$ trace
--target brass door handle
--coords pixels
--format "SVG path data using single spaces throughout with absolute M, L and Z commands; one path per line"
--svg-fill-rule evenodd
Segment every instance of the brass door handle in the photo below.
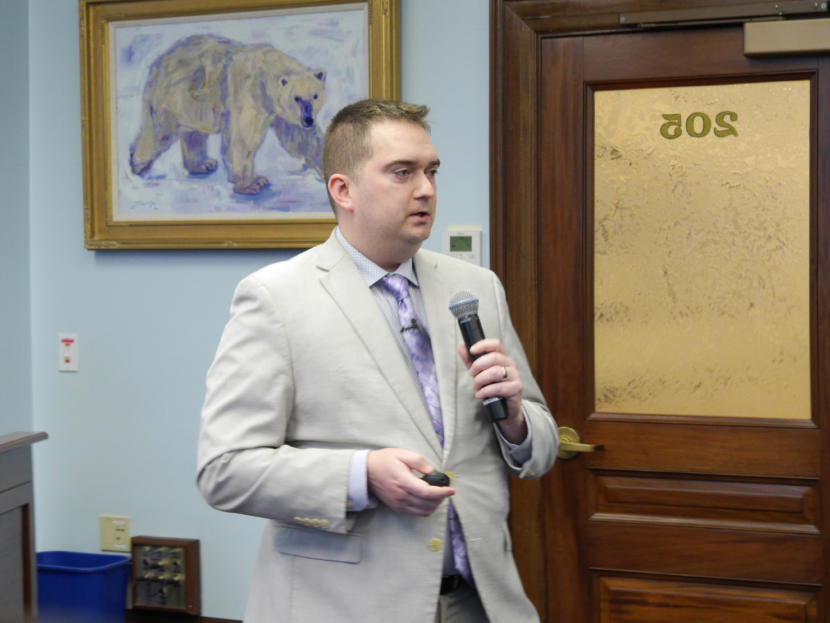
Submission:
M 603 449 L 602 445 L 582 443 L 579 434 L 575 429 L 565 426 L 560 426 L 558 429 L 560 442 L 558 450 L 557 457 L 561 459 L 570 459 L 583 452 L 592 452 Z

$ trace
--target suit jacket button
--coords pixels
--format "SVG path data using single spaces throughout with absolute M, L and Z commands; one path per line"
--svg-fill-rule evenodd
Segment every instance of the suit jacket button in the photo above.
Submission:
M 429 541 L 429 548 L 433 551 L 437 552 L 441 550 L 443 546 L 442 540 L 438 538 L 434 538 Z

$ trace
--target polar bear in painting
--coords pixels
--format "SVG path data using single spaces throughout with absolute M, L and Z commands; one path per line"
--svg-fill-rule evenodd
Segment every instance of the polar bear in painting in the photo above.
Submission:
M 156 59 L 152 65 L 143 91 L 141 129 L 130 147 L 130 167 L 135 174 L 146 174 L 157 157 L 169 148 L 176 140 L 180 140 L 184 169 L 193 174 L 207 174 L 217 170 L 217 161 L 207 156 L 207 139 L 210 134 L 221 133 L 221 154 L 235 193 L 256 194 L 269 184 L 268 179 L 254 172 L 254 158 L 270 126 L 288 153 L 322 176 L 321 157 L 322 134 L 317 123 L 317 116 L 325 100 L 325 70 L 311 70 L 272 46 L 263 44 L 247 45 L 213 35 L 194 35 L 184 39 Z

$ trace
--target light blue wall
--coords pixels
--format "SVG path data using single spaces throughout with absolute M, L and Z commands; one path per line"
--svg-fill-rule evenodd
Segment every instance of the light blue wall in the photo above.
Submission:
M 37 540 L 38 550 L 98 551 L 98 514 L 130 515 L 132 534 L 199 538 L 202 549 L 203 613 L 212 617 L 241 618 L 263 520 L 226 514 L 208 508 L 194 488 L 195 450 L 205 375 L 225 321 L 232 291 L 239 278 L 266 263 L 292 256 L 294 251 L 96 252 L 84 250 L 77 0 L 32 0 L 28 8 L 29 103 L 21 93 L 12 98 L 13 134 L 30 118 L 29 225 L 19 216 L 12 229 L 23 241 L 30 226 L 31 246 L 1 251 L 5 266 L 16 269 L 10 280 L 12 295 L 25 301 L 31 289 L 31 329 L 32 429 L 47 431 L 51 438 L 35 447 Z M 482 249 L 487 263 L 488 175 L 488 3 L 484 0 L 402 0 L 402 94 L 405 99 L 432 106 L 433 138 L 442 160 L 438 222 L 427 247 L 440 250 L 440 233 L 448 224 L 482 224 L 485 232 Z M 80 373 L 57 373 L 57 334 L 63 330 L 80 334 Z M 12 204 L 25 213 L 26 187 L 13 182 L 28 175 L 24 167 L 12 172 L 4 162 L 1 179 Z M 0 19 L 16 41 L 27 32 L 25 11 L 14 10 L 23 0 L 1 3 Z M 27 310 L 1 310 L 2 317 L 26 339 L 29 329 Z M 19 410 L 26 412 L 28 373 L 11 374 Z M 27 76 L 7 62 L 0 70 L 3 84 L 18 84 L 24 93 Z
M 26 61 L 28 42 L 27 0 L 6 0 L 0 4 L 0 57 L 3 61 L 0 71 L 2 100 L 0 112 L 0 186 L 3 190 L 0 201 L 3 224 L 0 230 L 0 324 L 3 328 L 3 351 L 6 355 L 0 358 L 0 434 L 32 429 L 31 388 L 29 266 L 29 205 L 28 183 L 29 161 L 28 130 L 28 75 Z
M 425 247 L 441 251 L 441 233 L 450 225 L 481 225 L 483 229 L 482 242 L 482 263 L 489 266 L 489 2 L 485 0 L 402 0 L 402 97 L 406 100 L 429 105 L 433 140 L 441 160 L 438 185 L 438 215 L 432 234 Z

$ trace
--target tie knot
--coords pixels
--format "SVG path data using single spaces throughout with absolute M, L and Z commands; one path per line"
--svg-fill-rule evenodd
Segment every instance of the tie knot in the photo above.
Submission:
M 408 279 L 400 274 L 390 273 L 383 277 L 380 281 L 381 286 L 385 288 L 389 292 L 394 295 L 397 301 L 399 302 L 406 298 L 409 294 Z

